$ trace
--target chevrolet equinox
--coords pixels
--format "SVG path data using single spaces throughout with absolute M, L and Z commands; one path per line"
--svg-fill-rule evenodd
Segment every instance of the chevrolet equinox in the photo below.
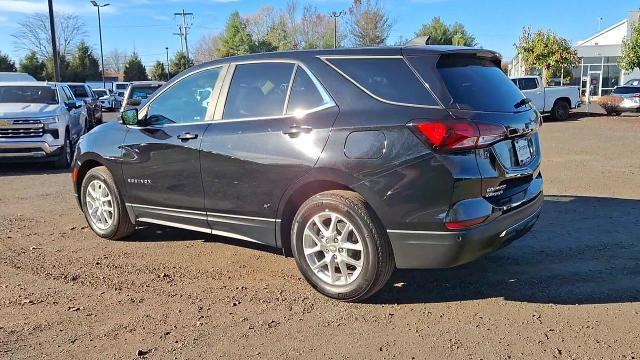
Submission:
M 92 230 L 102 238 L 121 239 L 130 235 L 139 223 L 168 225 L 282 248 L 284 254 L 293 256 L 304 278 L 321 294 L 344 301 L 361 301 L 381 289 L 396 268 L 446 268 L 466 263 L 506 245 L 525 234 L 537 220 L 542 206 L 541 152 L 538 131 L 542 117 L 500 69 L 501 55 L 491 51 L 458 47 L 412 46 L 280 52 L 220 59 L 185 70 L 151 96 L 141 108 L 124 111 L 119 122 L 108 123 L 83 136 L 78 143 L 72 175 L 76 197 Z

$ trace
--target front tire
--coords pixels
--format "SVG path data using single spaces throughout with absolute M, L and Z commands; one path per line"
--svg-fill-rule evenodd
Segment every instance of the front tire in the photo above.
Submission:
M 73 150 L 70 138 L 70 132 L 66 130 L 65 135 L 64 143 L 61 149 L 61 153 L 55 162 L 55 168 L 66 169 L 70 167 L 73 155 Z
M 374 294 L 385 285 L 395 268 L 393 253 L 386 231 L 371 208 L 359 194 L 348 191 L 328 191 L 316 195 L 306 201 L 300 208 L 294 218 L 291 237 L 293 254 L 297 265 L 303 276 L 311 286 L 321 293 L 336 300 L 355 302 L 364 300 Z
M 135 226 L 131 221 L 128 215 L 124 202 L 109 170 L 103 166 L 90 169 L 82 181 L 81 198 L 83 212 L 88 223 L 94 232 L 99 236 L 107 239 L 116 240 L 124 238 L 132 234 L 135 230 Z
M 558 100 L 554 105 L 552 108 L 551 113 L 552 117 L 556 120 L 561 121 L 565 121 L 569 118 L 570 112 L 570 104 L 563 100 Z

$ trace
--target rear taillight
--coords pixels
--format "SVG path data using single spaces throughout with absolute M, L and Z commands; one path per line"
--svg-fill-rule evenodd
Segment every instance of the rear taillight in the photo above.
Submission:
M 428 120 L 413 122 L 409 124 L 416 134 L 428 145 L 436 150 L 451 151 L 480 148 L 488 146 L 507 137 L 507 131 L 504 127 L 500 125 L 468 121 L 464 120 Z
M 488 216 L 484 216 L 482 217 L 464 221 L 452 222 L 445 222 L 445 227 L 450 230 L 459 230 L 466 229 L 472 227 L 473 227 L 482 223 L 488 218 Z

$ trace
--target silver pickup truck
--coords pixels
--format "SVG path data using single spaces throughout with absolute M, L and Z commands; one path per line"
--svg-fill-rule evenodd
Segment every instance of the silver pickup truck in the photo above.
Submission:
M 563 121 L 569 118 L 570 110 L 578 108 L 581 104 L 580 97 L 580 91 L 578 87 L 574 86 L 546 87 L 544 86 L 541 78 L 537 76 L 523 76 L 525 77 L 512 78 L 513 83 L 520 89 L 524 96 L 531 100 L 532 105 L 541 113 L 546 114 L 550 114 L 552 118 Z
M 54 161 L 59 168 L 68 168 L 71 162 L 73 153 L 73 147 L 77 141 L 87 130 L 87 116 L 84 103 L 76 99 L 67 85 L 55 83 L 35 82 L 0 82 L 0 160 L 6 161 L 45 160 Z

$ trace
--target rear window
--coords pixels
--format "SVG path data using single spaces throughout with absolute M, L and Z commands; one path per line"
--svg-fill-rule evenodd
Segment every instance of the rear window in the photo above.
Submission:
M 612 94 L 620 95 L 631 94 L 640 93 L 640 87 L 618 87 L 613 90 Z
M 161 87 L 159 86 L 136 86 L 131 88 L 130 95 L 130 99 L 138 99 L 145 100 L 151 95 L 158 89 Z
M 27 103 L 50 104 L 57 104 L 58 102 L 57 91 L 51 87 L 45 86 L 4 86 L 0 88 L 0 103 Z
M 101 97 L 107 96 L 108 94 L 106 90 L 93 90 L 93 92 L 94 92 L 96 96 Z
M 374 96 L 386 101 L 410 105 L 415 105 L 438 106 L 437 102 L 431 94 L 415 75 L 402 58 L 329 58 L 327 61 L 348 77 L 348 78 Z
M 86 98 L 91 97 L 88 93 L 85 87 L 80 85 L 69 85 L 69 86 L 71 89 L 76 98 Z
M 506 76 L 502 70 L 491 61 L 479 58 L 456 56 L 442 56 L 437 64 L 437 70 L 450 96 L 450 99 L 441 99 L 445 106 L 449 108 L 458 108 L 463 110 L 497 112 L 513 112 L 517 110 L 514 105 L 524 98 L 522 94 L 510 79 Z

